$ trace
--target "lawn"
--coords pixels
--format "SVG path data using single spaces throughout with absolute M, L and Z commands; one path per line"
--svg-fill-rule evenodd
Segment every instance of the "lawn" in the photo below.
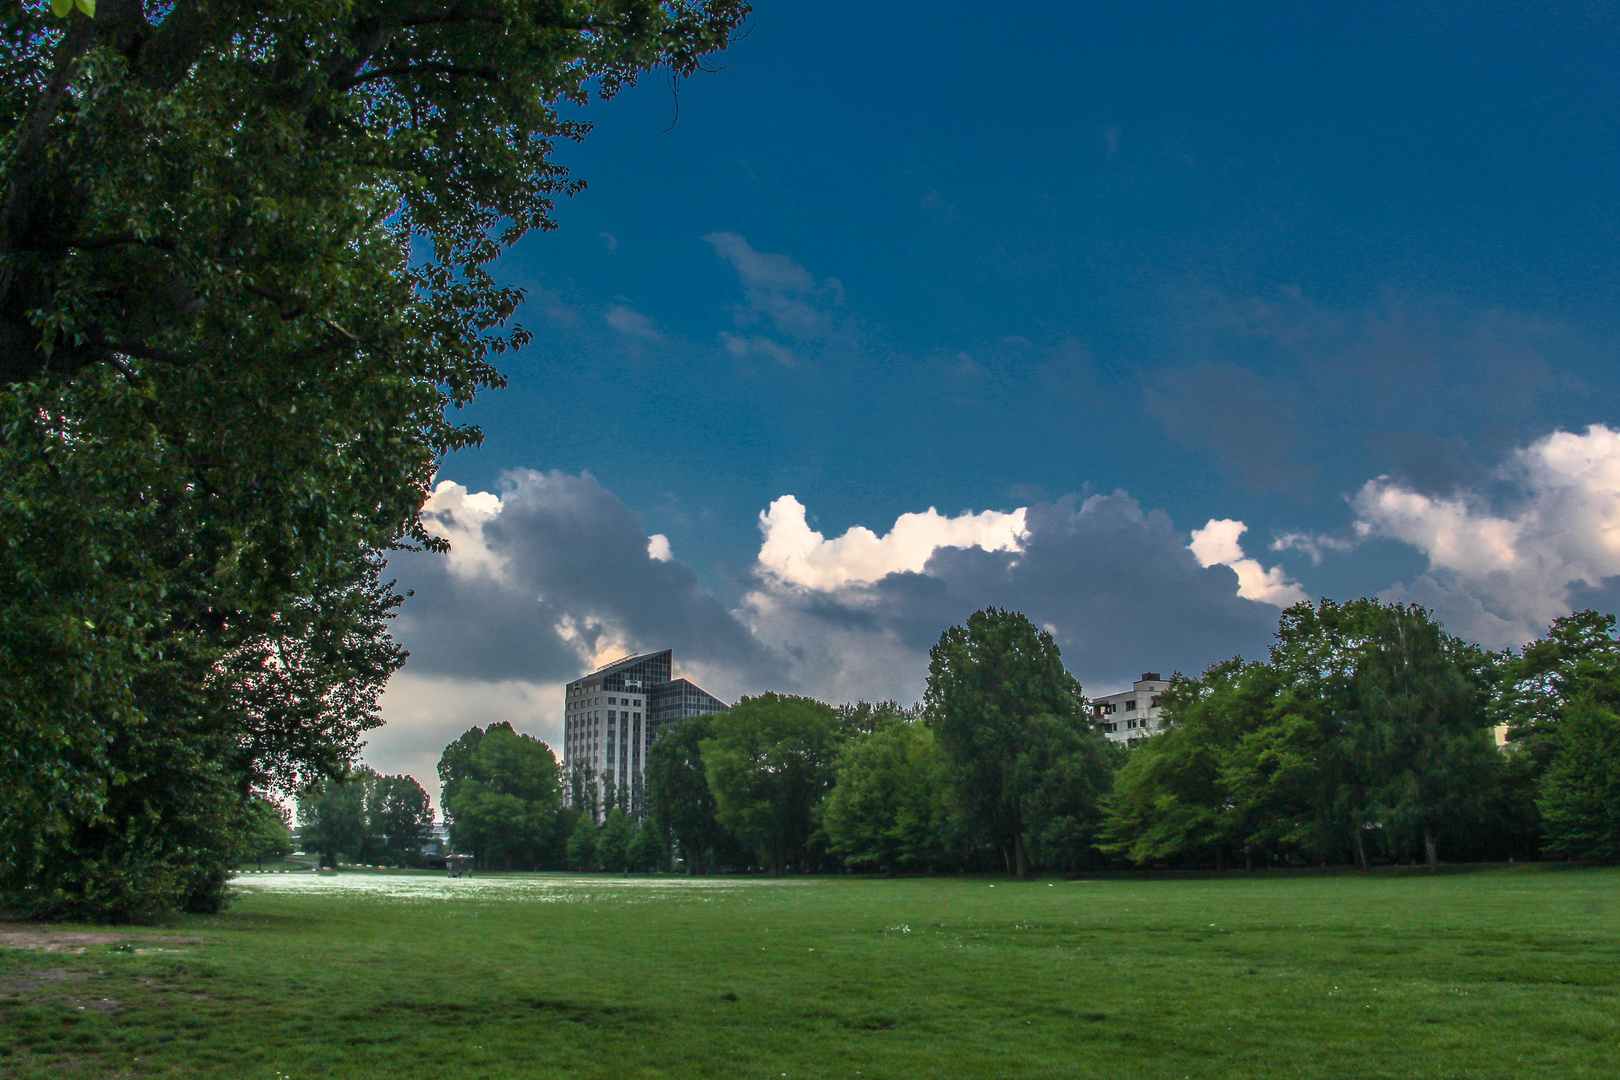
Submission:
M 1526 867 L 1468 873 L 1232 876 L 1213 880 L 706 879 L 520 875 L 458 879 L 413 874 L 245 875 L 230 912 L 155 928 L 113 930 L 116 939 L 0 926 L 0 1017 L 0 1076 L 369 1077 L 697 1077 L 1060 1078 L 1616 1077 L 1620 1071 L 1620 871 Z

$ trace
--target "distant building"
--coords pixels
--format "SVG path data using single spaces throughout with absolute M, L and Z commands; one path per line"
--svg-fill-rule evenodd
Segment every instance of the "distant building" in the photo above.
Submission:
M 569 777 L 579 769 L 594 780 L 601 794 L 610 789 L 639 797 L 647 750 L 661 733 L 687 717 L 726 711 L 731 706 L 684 679 L 673 678 L 672 649 L 621 658 L 568 684 L 565 691 L 565 727 L 564 768 Z
M 1131 743 L 1156 734 L 1161 730 L 1160 717 L 1161 696 L 1170 684 L 1155 672 L 1145 672 L 1133 685 L 1131 690 L 1092 699 L 1091 703 L 1094 719 L 1100 731 L 1111 741 Z

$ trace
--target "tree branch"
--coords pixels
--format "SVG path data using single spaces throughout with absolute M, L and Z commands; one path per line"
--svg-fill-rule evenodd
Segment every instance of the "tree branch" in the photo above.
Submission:
M 486 67 L 466 67 L 455 65 L 435 63 L 419 63 L 393 66 L 377 69 L 340 81 L 334 80 L 333 86 L 339 90 L 347 90 L 365 83 L 386 78 L 392 79 L 422 74 L 435 74 L 453 77 L 465 77 L 498 80 L 501 74 L 497 69 Z
M 141 245 L 172 253 L 178 248 L 176 242 L 167 238 L 155 237 L 144 237 L 131 233 L 120 233 L 101 236 L 63 238 L 62 242 L 65 247 L 82 251 L 99 250 L 122 245 Z
M 141 82 L 150 88 L 163 93 L 173 90 L 185 76 L 222 29 L 215 13 L 217 6 L 200 0 L 178 0 L 155 31 L 140 49 L 137 68 Z

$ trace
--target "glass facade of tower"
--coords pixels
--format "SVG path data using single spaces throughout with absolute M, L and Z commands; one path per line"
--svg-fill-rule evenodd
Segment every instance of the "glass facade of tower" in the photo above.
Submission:
M 595 786 L 599 805 L 622 804 L 634 812 L 640 809 L 646 751 L 659 734 L 688 716 L 722 712 L 730 707 L 686 679 L 673 679 L 672 649 L 624 657 L 569 683 L 565 690 L 564 768 L 569 781 L 565 786 L 567 798 L 573 799 L 576 782 Z

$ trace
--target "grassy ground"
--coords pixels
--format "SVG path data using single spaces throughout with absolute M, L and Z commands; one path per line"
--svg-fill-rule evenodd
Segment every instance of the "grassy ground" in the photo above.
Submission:
M 270 872 L 296 872 L 310 870 L 316 863 L 316 859 L 283 859 L 249 860 L 238 865 L 237 870 L 243 873 Z
M 859 1077 L 1356 1078 L 1617 1077 L 1620 1066 L 1620 871 L 1523 869 L 1434 876 L 1403 874 L 1016 883 L 981 879 L 708 881 L 519 875 L 458 880 L 407 874 L 246 876 L 242 898 L 227 914 L 103 939 L 0 926 L 0 984 L 0 1076 L 375 1077 Z

